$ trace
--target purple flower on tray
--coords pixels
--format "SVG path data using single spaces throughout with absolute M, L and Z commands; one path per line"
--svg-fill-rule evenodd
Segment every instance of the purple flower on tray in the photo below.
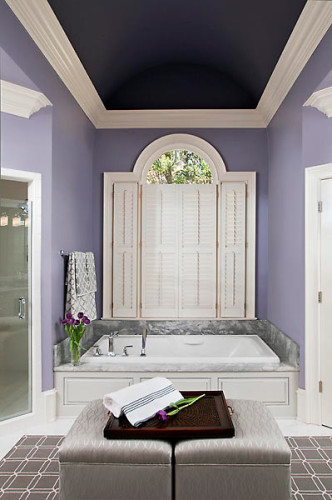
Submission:
M 78 316 L 79 319 L 82 319 L 84 317 L 84 313 L 83 312 L 79 312 L 77 316 Z
M 167 420 L 167 415 L 166 411 L 162 410 L 161 410 L 157 412 L 156 415 L 159 421 L 163 422 Z

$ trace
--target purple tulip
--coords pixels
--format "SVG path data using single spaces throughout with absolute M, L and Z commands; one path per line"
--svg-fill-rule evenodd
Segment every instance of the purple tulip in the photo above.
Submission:
M 161 410 L 157 412 L 156 415 L 159 421 L 163 422 L 167 420 L 167 415 L 166 411 L 162 410 Z
M 91 324 L 90 323 L 90 320 L 86 317 L 84 317 L 82 321 L 87 325 Z
M 62 324 L 66 324 L 67 323 L 67 319 L 62 319 L 61 322 Z
M 69 318 L 68 320 L 68 324 L 74 324 L 74 319 L 73 318 Z
M 67 313 L 66 316 L 67 319 L 72 319 L 72 314 L 71 313 Z
M 79 320 L 75 320 L 74 323 L 74 325 L 78 326 L 80 323 L 80 321 Z
M 78 316 L 79 319 L 82 319 L 84 317 L 84 313 L 83 312 L 79 312 L 77 316 Z

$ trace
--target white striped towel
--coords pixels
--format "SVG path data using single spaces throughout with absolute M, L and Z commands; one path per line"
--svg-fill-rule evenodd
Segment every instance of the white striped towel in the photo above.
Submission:
M 182 394 L 176 390 L 171 381 L 166 378 L 160 377 L 156 377 L 151 379 L 125 388 L 105 395 L 103 399 L 104 406 L 117 418 L 124 413 L 130 423 L 135 427 L 155 416 L 158 411 L 167 408 L 171 403 L 175 403 L 183 399 Z

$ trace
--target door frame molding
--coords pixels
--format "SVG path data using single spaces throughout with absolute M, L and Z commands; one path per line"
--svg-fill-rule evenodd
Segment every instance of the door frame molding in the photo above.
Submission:
M 310 167 L 305 169 L 305 392 L 301 391 L 301 396 L 304 400 L 301 406 L 302 410 L 299 414 L 299 417 L 306 422 L 321 425 L 322 421 L 322 399 L 319 391 L 320 369 L 320 348 L 319 313 L 318 292 L 320 288 L 319 278 L 319 267 L 320 263 L 319 244 L 320 244 L 318 203 L 320 200 L 320 180 L 332 178 L 332 163 Z
M 11 418 L 0 423 L 0 431 L 11 432 L 18 429 L 23 430 L 25 426 L 40 422 L 44 419 L 44 411 L 42 395 L 42 371 L 41 348 L 41 217 L 42 213 L 41 208 L 41 173 L 17 170 L 5 168 L 1 168 L 1 178 L 3 179 L 28 183 L 28 201 L 33 203 L 33 218 L 31 226 L 31 245 L 29 248 L 29 273 L 31 277 L 31 282 L 30 286 L 31 294 L 31 299 L 29 302 L 29 312 L 31 319 L 31 357 L 32 411 L 26 414 Z

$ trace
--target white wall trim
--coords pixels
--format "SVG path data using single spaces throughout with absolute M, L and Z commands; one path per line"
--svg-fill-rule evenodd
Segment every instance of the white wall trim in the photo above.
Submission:
M 308 415 L 307 402 L 307 397 L 305 389 L 300 389 L 300 388 L 296 390 L 297 398 L 297 416 L 298 420 L 303 421 L 301 422 L 309 423 Z
M 20 0 L 6 0 L 9 6 L 27 31 L 53 68 L 71 93 L 87 116 L 96 127 L 98 120 L 98 116 L 103 114 L 105 108 L 96 90 L 53 11 L 47 0 L 30 0 L 27 2 Z
M 273 72 L 258 104 L 257 109 L 265 122 L 266 126 L 268 125 L 301 72 L 332 23 L 332 2 L 321 0 L 308 0 L 296 24 Z
M 123 110 L 115 111 L 106 110 L 100 115 L 96 128 L 101 129 L 143 128 L 265 128 L 265 123 L 260 114 L 256 109 L 205 109 L 155 110 Z
M 19 0 L 5 0 L 25 28 L 96 128 L 178 128 L 263 128 L 267 126 L 331 24 L 332 20 L 332 2 L 321 0 L 308 0 L 272 74 L 256 109 L 242 110 L 167 110 L 107 111 L 103 103 L 47 0 L 30 0 L 26 2 Z
M 21 117 L 28 118 L 41 109 L 47 106 L 51 106 L 51 103 L 43 93 L 6 81 L 2 80 L 0 81 L 1 87 L 1 112 L 7 113 Z
M 42 218 L 41 205 L 41 174 L 37 173 L 4 168 L 1 168 L 1 178 L 8 180 L 19 181 L 28 183 L 28 201 L 33 203 L 33 222 L 31 226 L 31 242 L 29 260 L 31 267 L 30 275 L 31 277 L 31 299 L 29 302 L 29 315 L 31 318 L 31 359 L 32 381 L 32 412 L 0 423 L 0 429 L 3 430 L 17 429 L 17 422 L 22 429 L 24 426 L 42 420 L 42 374 L 41 351 L 41 222 Z
M 332 118 L 332 85 L 331 87 L 325 88 L 315 92 L 311 95 L 309 99 L 305 102 L 303 106 L 309 106 L 314 107 L 318 110 L 325 114 L 328 118 Z
M 47 391 L 42 392 L 42 396 L 43 420 L 46 423 L 53 422 L 56 418 L 56 409 L 57 399 L 56 401 L 57 396 L 57 392 L 55 388 L 52 389 Z
M 305 403 L 307 422 L 321 425 L 321 396 L 318 389 L 319 379 L 319 364 L 320 360 L 319 345 L 319 306 L 317 296 L 319 289 L 319 216 L 318 210 L 319 192 L 319 184 L 322 179 L 332 178 L 332 163 L 305 169 L 305 382 L 306 386 L 305 395 Z

